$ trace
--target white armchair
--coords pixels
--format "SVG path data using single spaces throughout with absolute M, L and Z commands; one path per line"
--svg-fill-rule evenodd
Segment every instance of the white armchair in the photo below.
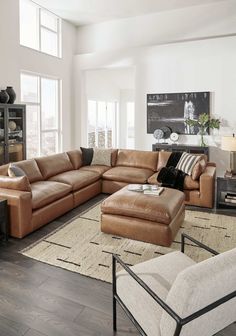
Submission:
M 190 237 L 184 234 L 182 236 L 181 252 L 176 251 L 148 261 L 129 267 L 117 256 L 113 254 L 113 330 L 117 330 L 116 304 L 119 303 L 138 330 L 142 336 L 211 336 L 236 321 L 236 248 L 221 254 Z M 195 262 L 184 254 L 185 239 L 189 239 L 199 247 L 204 248 L 215 256 L 199 263 Z M 115 268 L 118 263 L 125 269 L 117 273 Z

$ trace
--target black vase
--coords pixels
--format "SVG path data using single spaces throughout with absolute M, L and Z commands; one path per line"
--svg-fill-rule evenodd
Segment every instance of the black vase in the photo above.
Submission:
M 13 88 L 14 87 L 8 86 L 7 87 L 6 92 L 8 93 L 9 97 L 9 99 L 7 103 L 9 104 L 13 104 L 15 102 L 16 98 L 16 94 Z
M 0 103 L 6 104 L 7 103 L 8 103 L 10 97 L 9 96 L 7 92 L 5 91 L 7 90 L 1 90 L 0 95 Z

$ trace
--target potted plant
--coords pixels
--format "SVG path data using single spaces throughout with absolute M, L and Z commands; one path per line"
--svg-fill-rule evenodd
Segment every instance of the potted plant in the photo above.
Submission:
M 199 130 L 198 134 L 201 136 L 201 146 L 205 147 L 206 145 L 204 141 L 204 137 L 203 136 L 207 134 L 208 127 L 210 129 L 219 129 L 221 121 L 219 119 L 211 118 L 208 113 L 204 113 L 199 115 L 198 119 L 185 119 L 185 123 L 191 127 L 197 126 Z

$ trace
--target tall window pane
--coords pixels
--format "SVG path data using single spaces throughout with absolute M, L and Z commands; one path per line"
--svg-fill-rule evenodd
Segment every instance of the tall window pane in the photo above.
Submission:
M 42 130 L 50 129 L 54 129 L 57 127 L 58 121 L 58 82 L 57 80 L 42 78 L 41 81 L 41 99 L 42 121 Z
M 42 135 L 42 155 L 50 155 L 54 154 L 58 152 L 57 143 L 58 145 L 57 136 L 57 132 L 43 132 Z
M 27 102 L 38 103 L 39 103 L 39 77 L 31 75 L 21 74 L 21 101 Z
M 57 32 L 57 25 L 58 19 L 50 13 L 42 9 L 41 10 L 41 25 L 43 25 L 45 27 L 49 28 L 49 29 L 54 31 Z
M 35 6 L 31 1 L 25 0 L 21 0 L 20 3 L 20 43 L 25 46 L 36 49 L 39 49 L 39 30 L 38 11 L 38 7 Z
M 90 147 L 109 148 L 116 146 L 116 114 L 117 106 L 116 102 L 89 101 L 88 102 L 88 146 Z
M 39 125 L 40 113 L 40 109 L 39 105 L 27 105 L 27 111 L 26 116 L 27 118 L 26 123 L 26 127 L 27 147 L 27 158 L 32 158 L 40 156 L 40 142 L 39 129 L 40 131 Z
M 27 158 L 31 158 L 43 155 L 47 155 L 57 153 L 59 150 L 59 104 L 59 81 L 55 79 L 45 78 L 38 75 L 34 75 L 23 73 L 21 75 L 21 96 L 22 102 L 27 104 L 26 113 L 27 143 Z
M 135 115 L 134 102 L 128 102 L 127 105 L 127 148 L 130 149 L 134 149 L 135 147 L 135 124 Z
M 61 45 L 61 19 L 55 15 L 48 11 L 42 8 L 34 2 L 30 0 L 20 0 L 20 44 L 57 57 L 61 57 L 61 53 L 60 49 Z
M 96 101 L 88 101 L 88 146 L 91 147 L 95 147 L 96 143 Z
M 41 29 L 41 51 L 51 55 L 57 56 L 58 52 L 57 35 L 57 34 L 46 29 L 42 28 Z

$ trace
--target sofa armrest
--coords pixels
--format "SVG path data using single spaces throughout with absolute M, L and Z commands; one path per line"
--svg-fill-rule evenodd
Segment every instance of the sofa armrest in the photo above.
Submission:
M 9 230 L 10 235 L 17 238 L 21 238 L 23 237 L 32 231 L 31 219 L 32 217 L 32 197 L 31 192 L 20 191 L 16 190 L 6 189 L 0 188 L 0 197 L 6 199 L 7 199 L 9 216 Z
M 4 176 L 0 176 L 0 188 L 7 189 L 32 192 L 31 191 L 31 187 L 27 176 L 14 177 Z
M 199 180 L 200 184 L 200 198 L 204 201 L 204 205 L 207 207 L 211 208 L 214 206 L 215 192 L 215 185 L 216 167 L 212 163 L 208 163 L 206 168 L 204 172 L 205 173 L 202 173 Z

